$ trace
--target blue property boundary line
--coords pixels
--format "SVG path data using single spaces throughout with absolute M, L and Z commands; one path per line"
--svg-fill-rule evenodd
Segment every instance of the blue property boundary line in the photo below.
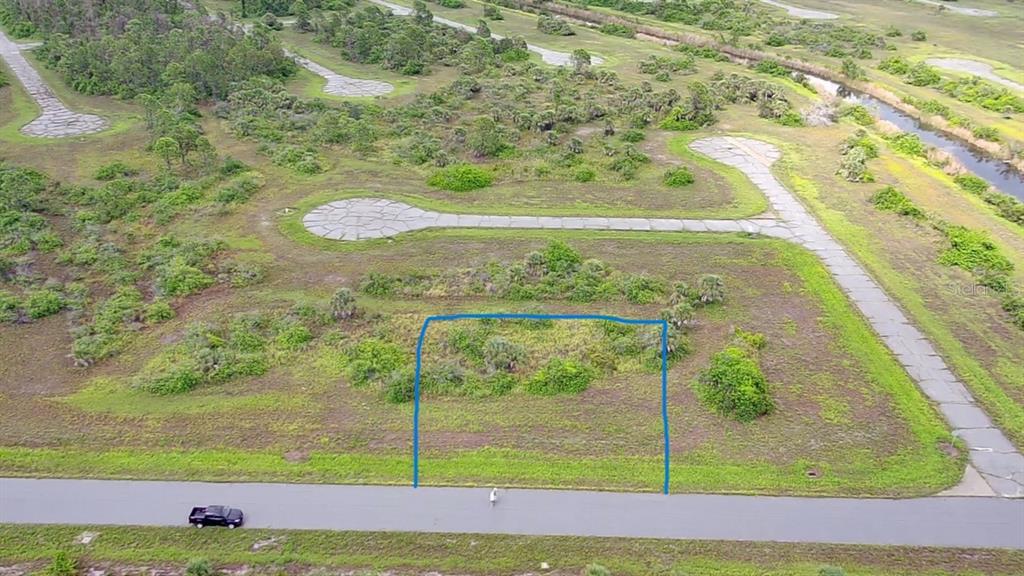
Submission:
M 416 356 L 414 388 L 413 435 L 413 488 L 419 487 L 419 441 L 420 387 L 423 346 L 429 325 L 433 322 L 441 322 L 472 319 L 520 320 L 601 320 L 630 325 L 655 325 L 661 327 L 661 403 L 664 449 L 664 473 L 663 494 L 669 494 L 670 466 L 669 425 L 667 406 L 668 336 L 668 322 L 662 319 L 638 319 L 596 314 L 540 314 L 518 313 L 462 313 L 447 315 L 436 315 L 427 317 L 422 325 L 416 347 Z

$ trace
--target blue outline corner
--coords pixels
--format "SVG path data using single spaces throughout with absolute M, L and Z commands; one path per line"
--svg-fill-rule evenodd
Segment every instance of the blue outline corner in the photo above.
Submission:
M 664 476 L 663 493 L 668 495 L 670 482 L 670 459 L 669 426 L 667 403 L 668 339 L 668 322 L 662 319 L 636 319 L 594 314 L 539 314 L 517 313 L 464 313 L 458 314 L 429 316 L 424 321 L 417 341 L 414 386 L 413 435 L 413 488 L 419 488 L 419 436 L 420 386 L 423 346 L 429 325 L 433 322 L 440 322 L 471 319 L 491 319 L 502 320 L 517 319 L 540 320 L 601 320 L 632 325 L 656 325 L 661 327 L 661 405 L 664 447 Z

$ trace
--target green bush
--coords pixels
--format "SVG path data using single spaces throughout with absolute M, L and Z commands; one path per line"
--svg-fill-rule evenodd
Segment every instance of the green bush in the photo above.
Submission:
M 925 145 L 916 134 L 908 133 L 904 132 L 894 136 L 889 141 L 890 146 L 897 152 L 911 156 L 922 157 L 926 155 Z
M 589 564 L 586 568 L 585 576 L 612 576 L 611 571 L 605 567 L 601 565 L 597 564 Z
M 911 39 L 914 41 L 924 41 L 928 38 L 925 32 L 921 30 L 916 30 L 911 33 Z
M 77 575 L 79 570 L 77 560 L 72 558 L 65 551 L 61 551 L 56 553 L 53 559 L 45 572 L 46 576 L 73 576 Z
M 550 16 L 545 14 L 541 14 L 538 19 L 537 28 L 541 33 L 550 35 L 565 36 L 574 35 L 574 32 L 567 22 Z
M 456 192 L 464 192 L 487 187 L 493 183 L 493 174 L 489 171 L 469 164 L 457 164 L 437 171 L 427 179 L 427 184 L 433 187 Z
M 194 293 L 204 289 L 214 283 L 214 279 L 203 271 L 189 264 L 184 256 L 178 256 L 172 258 L 168 263 L 158 268 L 157 273 L 156 285 L 161 294 L 168 296 L 182 296 Z
M 650 304 L 658 300 L 665 292 L 665 288 L 664 283 L 660 280 L 643 274 L 637 275 L 631 275 L 624 276 L 622 283 L 622 292 L 630 303 L 637 304 Z
M 139 389 L 153 394 L 166 395 L 181 394 L 192 390 L 202 383 L 203 377 L 199 370 L 193 365 L 184 363 L 179 363 L 150 369 L 152 374 L 145 372 L 135 379 L 135 387 Z
M 140 172 L 138 170 L 119 161 L 114 162 L 100 167 L 94 174 L 94 179 L 102 181 L 111 181 L 120 178 L 135 176 Z
M 405 368 L 392 371 L 384 379 L 384 386 L 383 391 L 385 400 L 390 403 L 396 404 L 400 404 L 412 401 L 415 396 L 415 371 L 411 368 Z
M 990 187 L 990 184 L 985 180 L 973 174 L 961 174 L 954 177 L 954 182 L 962 189 L 976 195 L 980 195 L 987 191 Z
M 1013 323 L 1022 330 L 1024 330 L 1024 293 L 1020 292 L 1008 292 L 1003 298 L 1001 303 L 1003 308 L 1010 316 Z
M 145 319 L 147 323 L 153 324 L 163 322 L 172 319 L 176 314 L 167 301 L 163 300 L 157 300 L 146 307 L 145 314 Z
M 19 298 L 13 294 L 4 290 L 0 290 L 0 322 L 14 322 L 18 317 L 18 310 L 21 306 L 21 302 Z
M 443 7 L 447 8 L 456 9 L 463 8 L 465 5 L 462 0 L 434 0 L 437 4 Z
M 189 562 L 185 570 L 185 576 L 213 576 L 215 572 L 213 567 L 209 560 L 202 558 L 197 558 L 189 561 Z
M 483 5 L 483 17 L 492 20 L 504 20 L 503 16 L 499 9 L 495 6 L 489 5 Z
M 551 274 L 565 276 L 575 271 L 582 262 L 582 257 L 580 253 L 563 241 L 559 240 L 552 240 L 547 246 L 543 252 L 543 260 L 546 271 Z
M 769 59 L 759 61 L 754 67 L 754 70 L 760 73 L 767 74 L 773 76 L 787 78 L 790 76 L 790 70 L 773 60 Z
M 910 62 L 899 56 L 893 55 L 884 59 L 879 63 L 878 68 L 879 70 L 893 74 L 893 75 L 902 76 L 906 74 L 910 71 L 911 67 Z
M 646 136 L 643 130 L 637 129 L 629 129 L 621 133 L 620 137 L 624 142 L 635 143 L 644 140 Z
M 933 86 L 939 84 L 943 79 L 936 69 L 923 62 L 920 62 L 910 67 L 905 76 L 908 83 L 915 86 Z
M 540 370 L 525 382 L 524 388 L 528 393 L 547 396 L 561 394 L 578 394 L 586 390 L 590 383 L 597 375 L 594 368 L 574 360 L 565 360 L 558 358 L 553 358 Z
M 942 230 L 945 235 L 949 245 L 939 256 L 939 262 L 945 265 L 959 267 L 977 275 L 995 273 L 1005 275 L 1013 270 L 1013 264 L 992 241 L 987 232 L 954 225 L 945 225 Z
M 916 219 L 920 219 L 924 217 L 924 212 L 920 209 L 905 195 L 902 192 L 891 186 L 887 186 L 872 195 L 869 201 L 881 210 L 889 211 Z
M 501 336 L 493 336 L 486 341 L 483 348 L 483 355 L 484 363 L 491 372 L 514 372 L 526 357 L 526 351 L 524 347 Z
M 330 303 L 331 314 L 335 320 L 345 320 L 353 317 L 357 314 L 356 298 L 350 289 L 346 287 L 342 287 L 337 290 L 332 297 Z
M 65 301 L 63 296 L 57 291 L 50 289 L 40 289 L 28 293 L 24 303 L 25 310 L 28 316 L 33 319 L 40 319 L 60 312 L 65 307 Z
M 636 33 L 632 28 L 621 24 L 613 23 L 605 23 L 598 27 L 598 31 L 604 34 L 626 38 L 634 38 Z
M 875 118 L 865 106 L 858 104 L 848 105 L 842 107 L 839 112 L 839 117 L 849 117 L 856 123 L 862 126 L 869 126 L 875 124 Z
M 730 346 L 713 356 L 710 367 L 700 374 L 695 385 L 698 396 L 705 405 L 719 413 L 732 417 L 741 422 L 748 422 L 772 411 L 774 404 L 771 398 L 767 381 L 762 372 L 754 354 L 745 347 L 737 346 Z
M 780 125 L 790 127 L 800 127 L 805 125 L 803 117 L 800 113 L 793 109 L 789 109 L 784 112 L 774 120 Z
M 573 178 L 576 182 L 583 183 L 590 182 L 594 180 L 596 176 L 596 172 L 592 168 L 588 167 L 581 167 L 576 170 L 573 174 Z
M 368 338 L 361 341 L 347 352 L 348 362 L 346 371 L 354 386 L 358 387 L 367 385 L 372 382 L 381 380 L 393 372 L 405 366 L 407 362 L 406 354 L 402 348 L 395 344 L 375 338 Z
M 275 338 L 275 343 L 281 348 L 285 350 L 294 351 L 301 350 L 313 339 L 313 335 L 309 329 L 304 325 L 298 322 L 294 322 L 288 324 L 280 330 Z
M 681 187 L 689 185 L 695 182 L 695 178 L 688 168 L 682 166 L 669 169 L 663 176 L 663 184 L 670 187 Z

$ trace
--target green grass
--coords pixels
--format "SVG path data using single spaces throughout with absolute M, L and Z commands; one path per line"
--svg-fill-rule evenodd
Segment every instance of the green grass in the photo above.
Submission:
M 84 566 L 108 563 L 125 566 L 178 564 L 182 567 L 193 558 L 204 557 L 214 562 L 216 568 L 245 565 L 259 574 L 289 566 L 295 569 L 369 569 L 416 573 L 431 571 L 474 575 L 517 574 L 536 571 L 544 561 L 561 574 L 578 574 L 590 563 L 600 563 L 618 576 L 817 576 L 824 565 L 841 566 L 849 576 L 897 576 L 1010 575 L 1024 571 L 1024 553 L 1013 551 L 770 543 L 738 546 L 733 542 L 500 535 L 265 530 L 195 530 L 187 528 L 114 527 L 110 526 L 22 526 L 0 525 L 0 560 L 10 563 L 38 562 L 40 567 L 62 549 L 79 558 Z M 85 530 L 99 534 L 88 546 L 70 544 Z M 253 543 L 277 537 L 280 543 L 252 551 Z

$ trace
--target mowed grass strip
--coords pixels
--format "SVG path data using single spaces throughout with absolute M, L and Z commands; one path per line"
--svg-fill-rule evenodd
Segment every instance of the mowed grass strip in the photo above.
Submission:
M 897 576 L 1010 575 L 1024 572 L 1024 553 L 1018 551 L 772 543 L 738 544 L 734 542 L 612 538 L 551 537 L 481 534 L 450 534 L 265 530 L 196 530 L 189 528 L 116 527 L 104 526 L 24 526 L 0 525 L 0 561 L 7 563 L 34 563 L 41 569 L 62 549 L 79 558 L 82 566 L 178 565 L 182 568 L 193 558 L 208 558 L 218 568 L 244 565 L 257 573 L 277 573 L 286 564 L 290 573 L 301 573 L 319 568 L 427 571 L 476 575 L 515 574 L 536 571 L 543 561 L 560 574 L 579 574 L 588 564 L 599 563 L 618 576 L 686 575 L 693 576 L 817 576 L 823 566 L 837 566 L 852 576 Z M 71 544 L 85 530 L 99 534 L 88 546 Z M 265 545 L 254 552 L 257 541 Z M 266 545 L 274 537 L 278 543 Z

